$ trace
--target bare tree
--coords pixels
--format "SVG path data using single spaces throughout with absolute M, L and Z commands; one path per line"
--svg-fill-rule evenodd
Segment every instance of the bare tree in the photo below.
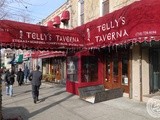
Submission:
M 30 20 L 29 15 L 29 11 L 27 9 L 27 5 L 31 5 L 30 4 L 23 0 L 0 0 L 0 19 L 13 19 L 19 21 L 25 22 L 29 22 Z M 12 4 L 15 4 L 15 3 L 20 7 L 16 7 L 10 5 Z

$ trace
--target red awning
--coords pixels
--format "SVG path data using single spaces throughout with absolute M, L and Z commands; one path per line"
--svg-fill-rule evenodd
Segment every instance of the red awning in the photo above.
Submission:
M 159 16 L 160 10 L 160 1 L 158 0 L 142 0 L 133 3 L 121 9 L 109 14 L 107 14 L 104 16 L 85 24 L 79 27 L 75 28 L 75 30 L 80 33 L 78 34 L 83 34 L 85 43 L 86 47 L 90 48 L 99 47 L 118 45 L 137 42 L 145 42 L 143 41 L 149 42 L 152 40 L 160 40 L 160 14 Z
M 74 29 L 73 30 L 59 29 L 37 25 L 30 24 L 12 21 L 6 20 L 0 20 L 0 41 L 2 46 L 8 45 L 12 47 L 16 47 L 20 46 L 24 48 L 29 47 L 29 48 L 48 49 L 54 49 L 70 47 L 79 47 L 96 48 L 108 46 L 118 45 L 131 43 L 138 42 L 150 42 L 151 40 L 155 40 L 160 41 L 160 14 L 159 16 L 160 10 L 160 4 L 159 0 L 142 0 L 133 3 L 121 9 L 92 21 Z M 64 11 L 61 16 L 61 20 L 69 20 L 69 11 Z
M 61 20 L 62 22 L 66 22 L 70 19 L 70 15 L 69 11 L 65 10 L 67 11 L 63 11 L 61 15 Z
M 53 21 L 53 25 L 58 26 L 56 25 L 60 25 L 61 21 L 60 22 L 60 18 L 61 17 L 57 16 L 55 17 L 54 17 Z
M 53 28 L 53 22 L 52 21 L 48 21 L 47 26 Z
M 73 30 L 62 29 L 58 29 L 45 26 L 30 24 L 19 22 L 7 20 L 0 20 L 0 42 L 2 46 L 8 46 L 17 48 L 18 47 L 26 48 L 45 49 L 54 49 L 72 47 L 83 47 L 83 38 Z
M 66 53 L 63 51 L 35 51 L 33 52 L 32 53 L 32 58 L 48 58 L 55 57 L 59 57 L 62 56 L 60 57 L 66 56 Z

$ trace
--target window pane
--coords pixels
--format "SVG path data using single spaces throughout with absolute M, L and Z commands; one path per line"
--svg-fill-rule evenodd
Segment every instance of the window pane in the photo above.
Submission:
M 125 53 L 123 54 L 122 55 L 122 84 L 124 85 L 128 85 L 128 62 L 129 60 L 128 55 L 129 54 Z
M 103 15 L 107 14 L 108 12 L 109 14 L 109 0 L 105 0 L 107 1 L 103 1 L 102 6 Z
M 116 76 L 118 75 L 118 54 L 116 52 L 115 55 L 113 57 L 113 75 Z
M 71 81 L 78 81 L 78 58 L 76 57 L 68 57 L 67 60 L 67 79 Z
M 109 79 L 111 72 L 110 74 L 111 70 L 111 65 L 110 67 L 111 60 L 111 56 L 109 55 L 107 55 L 106 62 L 106 77 L 108 82 L 109 80 Z
M 82 78 L 82 82 L 93 82 L 98 80 L 98 58 L 94 56 L 83 56 L 82 59 L 82 75 L 81 73 Z
M 82 0 L 81 3 L 80 12 L 80 16 L 81 24 L 84 24 L 84 1 Z

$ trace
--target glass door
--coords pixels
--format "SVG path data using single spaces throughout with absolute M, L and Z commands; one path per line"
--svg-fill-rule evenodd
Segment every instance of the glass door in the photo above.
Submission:
M 150 81 L 151 85 L 151 91 L 152 93 L 156 92 L 160 90 L 160 49 L 153 49 L 151 52 L 151 64 L 152 68 L 151 75 L 151 83 Z
M 104 75 L 105 77 L 104 85 L 106 89 L 110 89 L 119 88 L 124 88 L 125 92 L 128 93 L 129 93 L 129 73 L 130 75 L 129 68 L 129 52 L 125 50 L 126 51 L 122 50 L 120 52 L 116 52 L 106 53 L 105 64 L 104 72 L 106 74 Z

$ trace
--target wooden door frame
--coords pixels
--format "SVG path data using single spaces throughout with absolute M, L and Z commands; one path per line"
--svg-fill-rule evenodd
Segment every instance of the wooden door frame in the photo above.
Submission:
M 128 85 L 122 85 L 122 54 L 121 54 L 123 51 L 124 50 L 118 52 L 118 78 L 117 82 L 118 80 L 117 86 L 116 84 L 113 80 L 113 56 L 116 54 L 113 54 L 117 51 L 113 51 L 109 53 L 108 52 L 107 54 L 105 52 L 105 56 L 104 60 L 105 58 L 104 67 L 104 85 L 106 89 L 111 89 L 119 87 L 124 88 L 126 93 L 129 93 L 130 89 L 130 85 L 131 75 L 130 77 L 131 73 L 131 62 L 130 49 L 127 54 L 128 54 L 128 69 L 127 67 L 128 73 Z M 106 58 L 110 55 L 110 57 L 111 55 L 110 60 L 110 74 L 109 79 L 106 80 L 107 74 L 107 63 L 108 65 L 107 60 Z M 108 54 L 110 54 L 108 55 L 107 55 Z

